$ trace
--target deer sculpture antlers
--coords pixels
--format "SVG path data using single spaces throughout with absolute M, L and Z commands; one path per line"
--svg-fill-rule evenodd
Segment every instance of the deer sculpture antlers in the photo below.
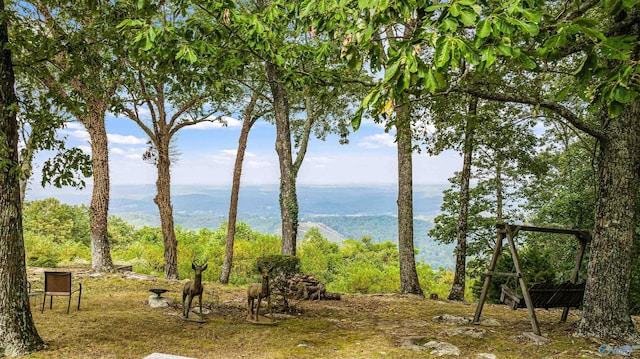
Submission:
M 200 265 L 196 264 L 195 259 L 192 263 L 192 267 L 195 272 L 195 277 L 193 281 L 189 280 L 183 287 L 183 297 L 182 301 L 183 305 L 183 317 L 188 318 L 189 313 L 192 303 L 193 298 L 198 295 L 199 301 L 200 315 L 201 321 L 203 318 L 202 303 L 203 287 L 201 282 L 202 280 L 202 272 L 207 269 L 208 265 L 206 260 Z M 185 300 L 188 296 L 188 303 L 185 307 Z

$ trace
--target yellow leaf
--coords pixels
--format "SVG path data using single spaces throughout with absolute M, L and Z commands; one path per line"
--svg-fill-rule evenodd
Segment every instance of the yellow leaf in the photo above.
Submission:
M 384 106 L 381 109 L 379 113 L 382 114 L 386 114 L 388 118 L 389 117 L 393 114 L 394 110 L 394 104 L 392 99 L 388 99 Z

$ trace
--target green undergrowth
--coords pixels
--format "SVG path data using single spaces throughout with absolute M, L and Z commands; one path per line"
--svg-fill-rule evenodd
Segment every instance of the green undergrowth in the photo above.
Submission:
M 436 356 L 420 345 L 432 341 L 445 342 L 458 346 L 461 358 L 474 358 L 480 353 L 492 354 L 499 358 L 556 358 L 599 357 L 598 349 L 602 343 L 595 340 L 573 337 L 574 325 L 580 312 L 571 312 L 567 323 L 559 323 L 561 310 L 537 310 L 542 331 L 549 341 L 539 346 L 521 335 L 532 329 L 525 310 L 513 311 L 502 305 L 485 305 L 482 316 L 499 322 L 498 326 L 441 324 L 434 321 L 434 317 L 447 314 L 458 317 L 472 317 L 476 307 L 475 303 L 460 303 L 394 294 L 376 295 L 343 295 L 340 301 L 300 301 L 292 303 L 293 312 L 276 316 L 274 325 L 256 325 L 246 321 L 246 286 L 225 286 L 205 281 L 204 307 L 212 309 L 204 324 L 182 320 L 181 315 L 181 289 L 184 282 L 124 273 L 97 275 L 86 268 L 62 268 L 74 271 L 74 283 L 82 283 L 83 291 L 80 311 L 73 306 L 78 301 L 74 294 L 70 315 L 66 313 L 66 299 L 54 298 L 53 309 L 47 307 L 42 315 L 35 303 L 32 309 L 38 331 L 48 346 L 46 350 L 32 354 L 29 358 L 142 358 L 155 352 L 205 359 L 210 358 L 427 358 Z M 148 307 L 149 288 L 164 288 L 170 290 L 162 295 L 173 300 L 172 306 L 158 309 Z M 480 339 L 448 333 L 452 328 L 473 328 L 485 330 L 485 336 Z M 42 269 L 29 268 L 29 277 L 35 290 L 42 289 Z M 412 339 L 417 345 L 406 345 Z

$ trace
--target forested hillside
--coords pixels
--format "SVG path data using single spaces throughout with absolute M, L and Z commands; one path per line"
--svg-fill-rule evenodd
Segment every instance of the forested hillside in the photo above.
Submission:
M 338 187 L 334 186 L 320 187 L 302 186 L 300 190 L 301 216 L 301 228 L 297 238 L 302 239 L 309 228 L 316 226 L 326 238 L 338 243 L 347 238 L 358 239 L 368 235 L 374 242 L 398 242 L 397 218 L 394 214 L 396 195 L 394 187 Z M 176 186 L 174 200 L 175 222 L 186 229 L 195 230 L 203 228 L 215 230 L 228 220 L 229 189 Z M 416 187 L 415 215 L 415 244 L 419 259 L 435 267 L 453 268 L 453 245 L 438 243 L 430 238 L 428 232 L 433 226 L 433 219 L 440 211 L 443 185 Z M 280 222 L 277 200 L 278 196 L 277 188 L 267 186 L 242 188 L 242 198 L 239 204 L 239 219 L 256 231 L 267 234 L 279 234 Z M 149 186 L 114 186 L 110 213 L 139 228 L 145 226 L 156 227 L 161 225 L 153 199 L 153 188 Z M 27 198 L 34 199 L 53 194 L 61 201 L 70 204 L 88 204 L 88 191 L 46 191 L 35 187 Z

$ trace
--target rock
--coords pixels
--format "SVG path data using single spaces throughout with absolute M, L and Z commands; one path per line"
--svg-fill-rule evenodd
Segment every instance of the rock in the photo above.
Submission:
M 160 353 L 153 353 L 143 358 L 144 359 L 195 359 L 193 358 L 173 355 Z
M 401 348 L 411 349 L 416 350 L 422 350 L 426 349 L 422 346 L 427 342 L 427 337 L 421 336 L 411 336 L 407 337 L 403 337 L 399 338 L 395 341 L 395 345 Z
M 433 319 L 434 322 L 442 324 L 459 325 L 463 325 L 471 323 L 471 319 L 467 318 L 453 316 L 448 314 L 446 314 L 439 316 L 435 316 Z
M 537 335 L 532 332 L 524 332 L 523 335 L 526 338 L 532 341 L 537 345 L 541 345 L 546 343 L 549 340 L 547 338 L 540 336 Z
M 497 327 L 502 326 L 500 322 L 495 319 L 491 318 L 487 318 L 485 319 L 481 319 L 480 321 L 480 325 L 485 326 L 490 326 Z
M 440 331 L 447 336 L 464 336 L 472 338 L 479 339 L 486 337 L 486 330 L 478 328 L 467 328 L 461 327 L 463 328 L 458 328 L 444 329 Z
M 171 303 L 171 299 L 163 297 L 159 297 L 156 295 L 151 295 L 148 300 L 149 306 L 153 308 L 167 307 Z
M 425 344 L 424 343 L 424 347 L 428 349 L 435 349 L 430 352 L 431 355 L 441 356 L 448 355 L 452 355 L 459 356 L 460 352 L 459 348 L 449 343 L 432 341 Z
M 196 314 L 200 314 L 200 310 L 199 306 L 196 306 L 191 308 L 191 312 L 195 313 Z M 211 311 L 210 310 L 206 308 L 202 308 L 202 313 L 203 315 L 207 315 L 210 314 Z
M 478 353 L 476 356 L 476 358 L 481 359 L 496 359 L 496 355 L 488 353 Z

